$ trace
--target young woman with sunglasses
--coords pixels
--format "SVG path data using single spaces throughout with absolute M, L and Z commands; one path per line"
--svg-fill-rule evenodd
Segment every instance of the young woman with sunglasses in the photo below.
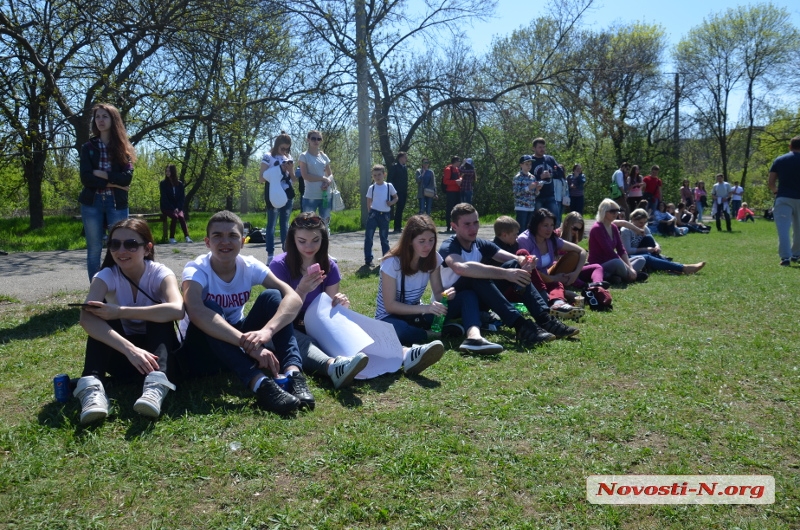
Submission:
M 80 422 L 84 424 L 104 419 L 108 413 L 108 403 L 104 386 L 109 374 L 115 381 L 128 382 L 145 380 L 142 396 L 134 403 L 134 410 L 148 417 L 159 417 L 162 401 L 169 390 L 176 390 L 167 377 L 167 359 L 175 343 L 174 321 L 184 318 L 183 302 L 174 273 L 166 266 L 155 261 L 153 236 L 145 220 L 131 218 L 119 222 L 110 228 L 107 252 L 101 268 L 93 278 L 85 303 L 81 308 L 80 324 L 88 333 L 83 373 L 73 394 L 80 399 L 82 408 Z
M 115 107 L 107 104 L 97 104 L 92 108 L 91 125 L 92 138 L 81 147 L 80 162 L 80 176 L 83 187 L 78 199 L 81 205 L 81 214 L 87 246 L 87 270 L 90 283 L 99 268 L 105 228 L 128 217 L 128 191 L 133 175 L 133 164 L 136 158 L 134 149 L 130 142 L 119 112 Z
M 298 162 L 305 185 L 302 201 L 302 212 L 309 212 L 317 211 L 329 230 L 331 214 L 331 205 L 329 196 L 327 205 L 323 204 L 323 192 L 327 190 L 332 182 L 333 176 L 329 158 L 321 149 L 323 139 L 321 133 L 315 129 L 307 133 L 308 149 L 298 157 Z
M 267 223 L 265 240 L 267 255 L 267 266 L 272 261 L 274 254 L 275 241 L 274 234 L 276 221 L 279 217 L 279 229 L 281 245 L 284 251 L 288 231 L 289 219 L 293 206 L 295 194 L 292 184 L 298 180 L 295 175 L 294 164 L 291 155 L 291 137 L 283 131 L 276 138 L 270 152 L 263 155 L 260 166 L 260 172 L 259 181 L 265 185 L 264 196 L 266 205 Z M 279 184 L 286 194 L 287 200 L 285 204 L 279 207 L 272 204 L 270 197 L 270 183 L 265 176 L 265 172 L 274 167 L 280 168 L 280 180 Z
M 614 222 L 620 212 L 620 206 L 611 199 L 604 199 L 599 206 L 595 224 L 591 229 L 589 235 L 589 251 L 587 263 L 592 264 L 600 264 L 604 271 L 604 279 L 613 284 L 647 279 L 647 275 L 640 272 L 646 263 L 642 257 L 629 258 L 622 242 L 619 229 Z

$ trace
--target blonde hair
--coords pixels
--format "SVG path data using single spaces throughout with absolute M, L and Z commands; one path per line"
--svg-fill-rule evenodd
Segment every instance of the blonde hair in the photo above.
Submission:
M 600 203 L 596 217 L 596 222 L 602 222 L 607 212 L 612 209 L 620 209 L 620 207 L 614 200 L 607 198 Z

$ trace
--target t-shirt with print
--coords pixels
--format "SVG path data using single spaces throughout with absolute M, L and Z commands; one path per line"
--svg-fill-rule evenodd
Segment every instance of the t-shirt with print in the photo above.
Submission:
M 501 249 L 491 241 L 485 239 L 477 238 L 471 245 L 469 249 L 464 249 L 459 242 L 456 236 L 452 236 L 442 243 L 439 252 L 440 256 L 445 259 L 450 255 L 455 254 L 459 255 L 466 261 L 470 261 L 488 263 Z M 451 287 L 458 281 L 459 276 L 454 272 L 444 263 L 441 270 L 442 281 L 444 290 Z
M 528 251 L 530 255 L 534 256 L 538 258 L 536 265 L 537 270 L 546 273 L 550 266 L 557 261 L 557 257 L 558 251 L 562 249 L 564 242 L 562 238 L 556 236 L 554 244 L 553 238 L 549 238 L 545 241 L 549 252 L 543 255 L 540 250 L 535 240 L 531 235 L 528 229 L 518 236 L 517 240 L 520 249 L 524 249 Z
M 306 295 L 300 312 L 298 318 L 302 318 L 309 306 L 327 287 L 338 284 L 341 280 L 340 272 L 336 263 L 329 259 L 329 271 L 322 283 Z M 276 278 L 288 284 L 292 289 L 296 290 L 302 278 L 303 277 L 292 278 L 286 261 L 287 253 L 282 253 L 274 258 L 269 267 Z
M 384 182 L 383 184 L 379 185 L 375 183 L 369 186 L 365 197 L 372 198 L 371 209 L 383 212 L 388 212 L 392 209 L 387 203 L 391 198 L 392 196 L 397 195 L 397 191 L 391 183 Z
M 428 285 L 431 273 L 419 271 L 411 276 L 405 276 L 404 283 L 402 280 L 402 273 L 400 265 L 400 261 L 398 257 L 393 256 L 382 260 L 380 268 L 381 273 L 385 273 L 395 279 L 395 300 L 410 305 L 419 305 L 422 303 L 421 299 Z M 383 282 L 379 282 L 379 286 L 375 319 L 381 320 L 390 315 L 386 310 L 384 303 Z M 441 265 L 443 260 L 441 256 L 437 254 L 437 267 Z M 401 301 L 401 287 L 404 287 L 403 298 Z
M 202 289 L 202 301 L 211 300 L 217 303 L 222 309 L 225 320 L 230 324 L 236 326 L 244 317 L 244 307 L 250 298 L 252 286 L 261 285 L 270 272 L 268 267 L 254 257 L 238 255 L 236 259 L 236 272 L 231 282 L 224 282 L 213 270 L 210 263 L 211 252 L 187 263 L 182 273 L 182 281 L 193 281 L 199 283 Z M 185 334 L 189 321 L 188 312 L 181 324 L 181 333 Z
M 315 156 L 306 151 L 299 156 L 298 161 L 306 164 L 308 173 L 313 176 L 324 177 L 326 168 L 330 162 L 330 158 L 321 151 Z M 318 181 L 313 182 L 309 181 L 305 181 L 305 188 L 303 198 L 310 200 L 318 200 L 322 198 L 322 182 Z
M 104 268 L 97 272 L 94 277 L 104 282 L 108 289 L 105 297 L 106 303 L 130 307 L 148 307 L 156 304 L 141 292 L 137 293 L 136 300 L 134 301 L 132 286 L 128 280 L 123 276 L 118 266 Z M 163 288 L 163 282 L 166 277 L 175 275 L 166 265 L 150 260 L 145 260 L 145 271 L 137 283 L 142 290 L 155 300 L 162 302 L 166 300 L 166 293 Z M 127 335 L 146 334 L 146 322 L 142 320 L 121 319 L 123 329 Z

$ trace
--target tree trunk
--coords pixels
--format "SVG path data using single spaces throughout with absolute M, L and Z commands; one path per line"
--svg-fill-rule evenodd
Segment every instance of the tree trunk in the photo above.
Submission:
M 745 187 L 749 162 L 753 131 L 754 123 L 754 95 L 753 90 L 754 80 L 750 78 L 748 85 L 747 93 L 748 113 L 748 124 L 744 152 L 744 157 L 742 173 L 740 181 L 740 185 L 743 189 Z

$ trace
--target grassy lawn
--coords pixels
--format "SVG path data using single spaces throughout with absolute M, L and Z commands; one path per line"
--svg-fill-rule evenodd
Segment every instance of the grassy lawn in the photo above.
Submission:
M 52 377 L 59 372 L 80 375 L 85 337 L 77 323 L 78 311 L 64 308 L 63 301 L 78 301 L 83 293 L 69 293 L 31 306 L 0 298 L 0 528 L 454 528 L 800 528 L 800 384 L 799 267 L 779 268 L 774 224 L 759 220 L 755 225 L 734 223 L 735 232 L 661 239 L 666 254 L 687 263 L 705 260 L 710 264 L 697 276 L 655 275 L 646 283 L 613 290 L 614 313 L 589 313 L 581 324 L 580 341 L 558 341 L 532 351 L 519 351 L 507 332 L 489 336 L 504 343 L 508 351 L 493 357 L 464 356 L 453 350 L 420 377 L 386 376 L 336 392 L 327 379 L 311 378 L 317 409 L 288 420 L 258 411 L 251 396 L 226 377 L 187 382 L 167 398 L 162 419 L 151 423 L 131 411 L 140 388 L 111 388 L 112 412 L 108 420 L 92 428 L 78 426 L 78 402 L 53 403 Z M 766 474 L 776 477 L 776 503 L 768 506 L 597 506 L 585 500 L 585 478 L 592 474 Z M 348 274 L 342 285 L 357 310 L 369 315 L 374 311 L 377 277 Z

